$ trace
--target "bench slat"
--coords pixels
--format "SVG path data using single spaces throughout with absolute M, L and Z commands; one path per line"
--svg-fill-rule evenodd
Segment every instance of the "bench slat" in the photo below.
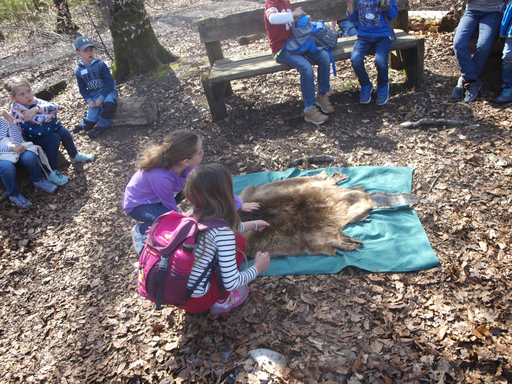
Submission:
M 264 9 L 259 9 L 255 10 L 234 14 L 221 18 L 209 18 L 198 20 L 198 26 L 201 42 L 205 44 L 243 36 L 262 33 L 266 33 L 264 18 Z M 322 20 L 326 21 L 346 19 L 347 2 L 338 0 L 312 0 L 292 3 L 294 9 L 301 6 L 305 12 L 311 16 L 311 20 L 317 21 Z M 408 9 L 408 0 L 397 0 L 397 5 L 401 11 Z M 397 27 L 405 29 L 402 25 Z
M 282 71 L 291 68 L 287 65 L 278 63 L 272 58 L 270 51 L 265 53 L 232 58 L 228 58 L 216 61 L 212 69 L 208 78 L 209 82 L 216 83 L 245 78 Z M 332 52 L 333 56 L 336 61 L 350 58 L 356 36 L 339 39 L 336 47 Z M 416 38 L 407 34 L 401 30 L 395 30 L 398 42 L 393 43 L 392 50 L 399 50 L 411 48 L 415 48 L 417 44 Z

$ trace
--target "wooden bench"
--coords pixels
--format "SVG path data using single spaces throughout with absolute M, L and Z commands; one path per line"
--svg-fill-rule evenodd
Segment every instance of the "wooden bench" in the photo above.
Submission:
M 202 81 L 213 121 L 219 121 L 228 116 L 224 97 L 232 93 L 229 81 L 292 69 L 288 65 L 277 63 L 272 57 L 270 49 L 264 53 L 256 53 L 250 56 L 224 58 L 221 42 L 225 40 L 256 34 L 266 33 L 264 18 L 264 8 L 235 14 L 220 18 L 208 18 L 197 21 L 201 41 L 205 45 L 211 68 L 209 75 L 204 76 Z M 424 37 L 408 36 L 408 0 L 396 0 L 400 11 L 398 16 L 393 22 L 398 41 L 393 44 L 390 64 L 392 68 L 400 70 L 404 68 L 406 75 L 406 85 L 411 86 L 420 86 L 423 82 L 424 54 Z M 311 0 L 293 3 L 292 8 L 301 6 L 305 12 L 311 16 L 311 20 L 322 20 L 326 21 L 346 19 L 347 2 L 338 0 Z M 349 59 L 356 37 L 340 38 L 336 47 L 332 52 L 335 60 Z M 393 51 L 400 52 L 395 55 Z

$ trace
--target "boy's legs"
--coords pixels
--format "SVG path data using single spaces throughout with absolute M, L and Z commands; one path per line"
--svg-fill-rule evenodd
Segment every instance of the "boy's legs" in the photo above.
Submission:
M 389 96 L 389 64 L 388 60 L 389 54 L 392 44 L 392 40 L 387 37 L 376 38 L 375 45 L 375 62 L 377 69 L 378 74 L 377 77 L 377 105 L 383 105 L 387 103 Z
M 353 50 L 351 54 L 351 60 L 352 66 L 361 86 L 370 86 L 371 83 L 365 68 L 365 58 L 367 54 L 373 45 L 373 43 L 370 38 L 359 36 L 356 41 L 354 45 Z
M 100 127 L 107 128 L 111 123 L 115 113 L 117 106 L 117 90 L 115 90 L 107 96 L 100 107 L 101 111 L 99 115 L 97 125 Z
M 65 128 L 61 127 L 61 128 L 56 131 L 56 132 L 60 137 L 60 139 L 70 158 L 75 158 L 78 152 L 74 143 L 72 136 L 69 131 Z
M 330 89 L 330 72 L 331 64 L 330 57 L 329 53 L 325 50 L 321 50 L 316 54 L 308 53 L 306 56 L 312 63 L 317 65 L 318 89 L 316 100 L 316 105 L 325 113 L 332 113 L 335 111 L 329 100 L 328 93 Z

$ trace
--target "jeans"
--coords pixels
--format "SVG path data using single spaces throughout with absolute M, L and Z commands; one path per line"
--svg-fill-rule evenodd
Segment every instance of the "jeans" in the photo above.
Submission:
M 506 36 L 505 44 L 504 46 L 502 59 L 503 59 L 502 65 L 502 69 L 503 87 L 508 88 L 512 87 L 512 37 L 508 37 L 512 31 L 512 22 L 508 28 Z
M 377 85 L 380 87 L 386 86 L 389 82 L 388 63 L 388 58 L 392 42 L 391 38 L 386 36 L 378 37 L 358 36 L 353 48 L 351 59 L 352 66 L 361 86 L 369 86 L 371 83 L 365 68 L 365 57 L 371 48 L 374 48 L 375 52 L 375 62 L 377 69 Z
M 502 14 L 499 12 L 484 12 L 467 10 L 462 17 L 456 30 L 454 38 L 454 51 L 461 71 L 461 75 L 464 80 L 468 82 L 476 81 L 479 77 L 491 51 L 494 40 L 500 29 Z M 479 31 L 476 50 L 472 58 L 469 48 L 469 41 L 477 29 Z
M 37 182 L 43 179 L 43 175 L 40 168 L 38 157 L 34 152 L 28 150 L 21 154 L 17 163 L 15 164 L 7 160 L 0 160 L 0 178 L 7 191 L 7 195 L 11 197 L 17 196 L 20 192 L 16 182 L 16 167 L 21 165 L 27 169 L 30 175 L 30 181 Z
M 49 161 L 50 167 L 54 170 L 58 170 L 58 159 L 57 157 L 61 141 L 69 156 L 74 159 L 78 152 L 76 148 L 72 137 L 69 131 L 62 127 L 56 131 L 33 140 L 34 144 L 41 146 L 47 155 Z
M 144 204 L 134 208 L 131 212 L 127 213 L 130 217 L 138 221 L 143 222 L 139 227 L 139 233 L 144 235 L 147 230 L 159 216 L 166 213 L 171 211 L 165 207 L 161 204 Z
M 98 107 L 93 108 L 88 106 L 87 114 L 84 120 L 94 123 L 98 122 L 98 126 L 106 128 L 111 124 L 113 118 L 107 119 L 102 116 L 103 109 L 104 103 L 116 103 L 118 95 L 117 90 L 113 90 L 103 101 L 102 104 Z M 97 94 L 92 96 L 94 103 L 101 94 Z
M 300 75 L 301 89 L 305 108 L 309 108 L 316 104 L 314 77 L 314 72 L 312 64 L 318 64 L 318 92 L 322 94 L 329 92 L 330 88 L 330 57 L 328 51 L 322 50 L 316 54 L 308 53 L 304 55 L 294 54 L 284 48 L 276 59 L 277 62 L 287 64 L 299 71 Z

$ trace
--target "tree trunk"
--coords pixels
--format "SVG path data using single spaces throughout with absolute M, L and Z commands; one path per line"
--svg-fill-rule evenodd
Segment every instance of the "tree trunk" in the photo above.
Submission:
M 113 77 L 120 82 L 143 73 L 151 72 L 160 68 L 169 68 L 166 64 L 177 60 L 178 58 L 166 50 L 158 41 L 153 30 L 146 12 L 144 6 L 143 0 L 124 0 L 122 3 L 116 0 L 110 4 L 109 15 L 109 20 L 110 28 L 114 44 L 114 56 Z
M 72 21 L 67 0 L 54 0 L 54 3 L 57 9 L 57 21 L 56 28 L 55 32 L 60 34 L 64 33 L 65 34 L 69 34 L 79 29 Z M 39 1 L 34 1 L 34 5 L 36 6 L 41 3 L 37 2 Z

